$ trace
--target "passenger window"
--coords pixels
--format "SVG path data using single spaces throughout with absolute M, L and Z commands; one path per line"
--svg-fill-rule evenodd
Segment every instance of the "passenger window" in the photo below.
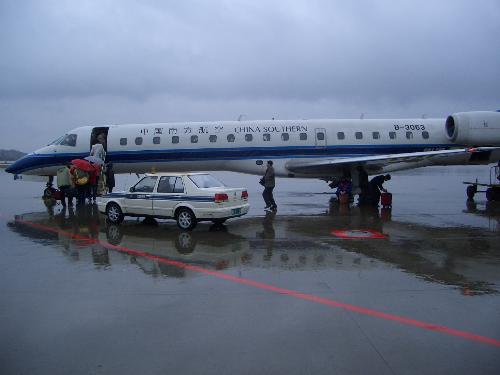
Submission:
M 355 138 L 358 139 L 362 139 L 363 137 L 363 133 L 361 132 L 355 132 Z
M 135 140 L 135 144 L 138 145 L 142 145 L 143 141 L 143 138 L 141 137 L 136 137 Z
M 413 132 L 409 131 L 407 131 L 406 134 L 406 138 L 409 139 L 413 139 Z
M 251 134 L 245 134 L 245 139 L 247 142 L 251 142 L 253 139 L 253 135 Z
M 215 143 L 217 140 L 217 135 L 211 135 L 209 136 L 209 140 L 211 143 Z
M 176 177 L 175 183 L 174 184 L 174 188 L 173 192 L 176 193 L 184 193 L 184 189 L 183 182 L 181 177 Z
M 156 176 L 149 176 L 145 177 L 136 184 L 133 188 L 133 192 L 142 192 L 149 193 L 153 192 L 154 188 L 155 185 L 158 177 Z
M 343 140 L 345 139 L 345 135 L 344 132 L 337 132 L 337 137 L 339 140 Z
M 172 144 L 178 144 L 179 142 L 179 136 L 172 136 Z
M 127 145 L 127 138 L 120 138 L 120 145 L 123 146 Z
M 153 138 L 153 144 L 160 144 L 160 137 L 157 136 Z
M 373 139 L 380 139 L 380 133 L 378 132 L 374 132 L 372 133 Z
M 66 135 L 65 135 L 60 144 L 65 146 L 69 146 L 74 147 L 76 146 L 77 135 L 75 134 L 68 134 Z
M 423 131 L 422 134 L 423 139 L 429 139 L 429 133 L 427 131 Z
M 235 135 L 233 134 L 229 134 L 227 137 L 227 141 L 230 142 L 234 142 L 235 140 Z
M 300 133 L 299 135 L 299 139 L 302 140 L 307 140 L 307 133 Z
M 196 135 L 192 135 L 191 138 L 191 143 L 198 143 L 198 136 Z
M 268 133 L 264 133 L 263 136 L 263 141 L 270 141 L 271 139 L 271 135 Z
M 171 176 L 167 176 L 169 177 L 161 177 L 161 178 L 158 184 L 157 192 L 160 193 L 183 193 L 184 189 L 181 177 Z
M 390 133 L 389 131 L 389 138 L 392 139 L 396 139 L 396 132 L 391 131 Z
M 325 134 L 323 132 L 319 132 L 316 134 L 317 140 L 325 140 Z
M 173 191 L 173 179 L 175 179 L 175 177 L 161 177 L 158 185 L 157 192 L 160 193 L 172 193 Z
M 282 133 L 281 136 L 282 141 L 288 141 L 289 139 L 289 134 L 287 133 Z

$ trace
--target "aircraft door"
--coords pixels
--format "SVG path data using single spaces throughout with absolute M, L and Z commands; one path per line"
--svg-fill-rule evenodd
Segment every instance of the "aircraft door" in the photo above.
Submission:
M 108 151 L 107 148 L 107 139 L 109 127 L 94 127 L 92 130 L 90 138 L 90 150 L 94 144 L 98 143 L 102 143 L 106 152 Z
M 325 148 L 327 144 L 326 133 L 326 129 L 324 128 L 315 128 L 315 143 L 316 147 L 320 147 Z

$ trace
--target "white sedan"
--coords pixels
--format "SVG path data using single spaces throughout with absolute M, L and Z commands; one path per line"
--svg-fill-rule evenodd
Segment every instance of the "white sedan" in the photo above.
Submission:
M 194 228 L 199 221 L 212 221 L 217 224 L 221 224 L 229 218 L 237 217 L 247 214 L 249 209 L 247 189 L 241 188 L 230 188 L 226 186 L 211 175 L 206 173 L 159 173 L 155 174 L 147 174 L 126 192 L 119 192 L 107 194 L 97 199 L 98 208 L 101 213 L 105 214 L 110 222 L 117 224 L 123 221 L 124 216 L 149 217 L 175 219 L 181 229 L 189 230 Z

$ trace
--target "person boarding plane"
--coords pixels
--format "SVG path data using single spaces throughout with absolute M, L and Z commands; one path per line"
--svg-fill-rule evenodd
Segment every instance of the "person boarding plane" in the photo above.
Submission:
M 111 125 L 98 127 L 86 126 L 74 129 L 48 145 L 25 156 L 6 168 L 7 172 L 18 175 L 54 176 L 59 168 L 71 160 L 87 156 L 91 147 L 97 143 L 104 144 L 106 162 L 112 162 L 115 173 L 145 173 L 154 170 L 161 172 L 194 171 L 229 171 L 263 175 L 266 167 L 266 160 L 273 160 L 276 177 L 314 178 L 332 181 L 349 173 L 353 179 L 353 190 L 357 188 L 358 174 L 383 174 L 400 170 L 436 165 L 485 164 L 500 161 L 500 111 L 477 111 L 452 114 L 444 119 L 354 119 L 237 121 Z

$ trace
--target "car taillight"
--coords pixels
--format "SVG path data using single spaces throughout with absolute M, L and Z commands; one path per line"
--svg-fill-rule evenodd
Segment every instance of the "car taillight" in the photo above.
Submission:
M 243 192 L 242 190 L 241 199 L 247 200 L 245 199 L 248 199 L 248 193 L 245 189 Z
M 214 199 L 215 203 L 219 203 L 224 202 L 229 200 L 228 195 L 224 193 L 216 193 Z

